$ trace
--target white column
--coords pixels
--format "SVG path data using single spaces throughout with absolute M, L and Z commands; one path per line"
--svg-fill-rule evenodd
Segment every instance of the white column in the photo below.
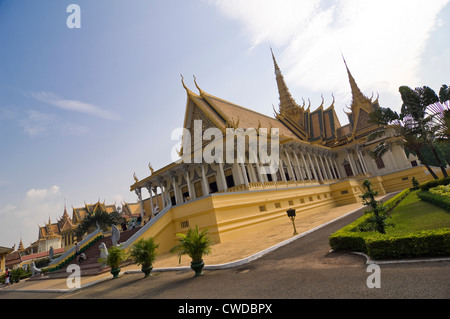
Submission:
M 163 210 L 166 206 L 166 203 L 164 194 L 163 190 L 162 181 L 160 180 L 158 180 L 158 182 L 160 190 L 161 201 L 163 206 Z
M 191 183 L 188 169 L 186 169 L 185 174 L 185 178 L 187 183 L 189 196 L 189 200 L 191 200 L 195 198 L 195 193 L 192 189 L 192 187 Z
M 297 165 L 299 173 L 299 176 L 302 181 L 304 181 L 304 179 L 301 166 L 297 155 L 295 151 L 294 150 L 294 155 Z
M 218 163 L 219 169 L 219 174 L 221 178 L 223 187 L 224 192 L 225 190 L 226 192 L 228 188 L 227 186 L 226 179 L 224 173 L 223 165 L 222 163 Z
M 206 177 L 205 169 L 203 164 L 201 164 L 201 169 L 202 181 L 204 196 L 208 195 L 210 192 L 208 181 Z
M 310 155 L 309 152 L 307 154 L 310 161 L 312 173 L 314 177 L 314 180 L 315 178 L 318 182 L 319 180 L 319 179 L 313 163 Z
M 363 164 L 367 173 L 370 173 L 370 171 L 367 164 L 366 159 L 365 159 L 362 151 L 361 150 L 360 148 L 359 151 L 362 161 Z
M 251 150 L 253 158 L 257 159 L 256 160 L 256 163 L 257 173 L 259 181 L 259 182 L 264 183 L 265 181 L 265 179 L 262 173 L 261 174 L 261 169 L 259 164 L 259 160 L 257 156 L 256 155 L 255 150 L 252 148 Z
M 293 167 L 291 162 L 290 157 L 286 149 L 285 150 L 285 155 L 287 159 L 288 176 L 289 175 L 291 179 L 292 180 L 296 180 L 295 175 L 293 171 Z
M 312 180 L 310 170 L 309 172 L 307 161 L 306 163 L 305 157 L 302 151 L 301 152 L 302 159 L 304 163 L 305 171 L 309 181 L 311 181 Z
M 246 172 L 244 163 L 240 163 L 240 165 L 242 173 L 244 180 L 244 182 L 247 188 L 249 186 L 249 182 Z
M 328 158 L 329 157 L 325 155 L 324 158 L 324 160 L 326 164 L 327 169 L 329 173 L 330 179 L 336 179 L 335 176 L 335 174 L 331 169 L 329 165 Z
M 348 150 L 345 150 L 347 154 L 350 166 L 351 166 L 352 171 L 355 177 L 358 173 L 357 169 L 356 171 L 354 166 L 353 163 L 353 162 L 351 158 Z
M 319 155 L 319 158 L 322 165 L 324 174 L 326 179 L 328 180 L 332 179 L 328 176 L 330 174 L 327 171 L 323 161 L 322 156 Z
M 280 156 L 280 173 L 282 181 L 287 181 L 286 178 L 284 168 L 284 162 L 281 158 Z
M 141 192 L 141 188 L 137 188 L 136 187 L 135 192 L 137 195 L 139 200 L 140 206 L 140 215 L 142 219 L 144 216 L 144 211 L 142 197 Z
M 176 177 L 174 173 L 172 176 L 172 180 L 174 191 L 176 202 L 177 205 L 181 204 L 183 202 L 180 200 L 180 196 L 178 186 L 176 182 Z
M 393 169 L 398 169 L 398 166 L 396 162 L 394 157 L 393 156 L 391 146 L 388 151 L 385 153 L 387 154 L 389 158 L 392 163 L 393 167 Z
M 322 173 L 320 169 L 319 162 L 318 164 L 317 156 L 314 154 L 313 153 L 315 160 L 318 170 L 319 177 L 322 182 L 323 180 L 323 178 Z
M 363 171 L 363 173 L 367 173 L 367 170 L 365 166 L 361 155 L 358 148 L 355 149 L 357 150 L 355 150 L 357 154 L 358 158 L 360 162 L 361 167 Z
M 334 161 L 332 161 L 334 164 L 334 166 L 338 175 L 338 178 L 341 179 L 342 179 L 342 176 L 340 172 L 339 167 L 335 159 L 333 158 L 331 159 Z
M 147 186 L 146 187 L 149 193 L 150 197 L 150 214 L 151 216 L 154 215 L 153 208 L 153 200 L 152 189 L 151 184 Z

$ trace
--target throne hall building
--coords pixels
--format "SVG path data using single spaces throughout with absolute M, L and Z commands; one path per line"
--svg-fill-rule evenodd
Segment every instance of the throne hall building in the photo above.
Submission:
M 240 154 L 242 161 L 176 161 L 155 171 L 149 164 L 151 175 L 140 180 L 136 177 L 130 191 L 135 191 L 139 199 L 141 216 L 146 220 L 151 219 L 140 236 L 154 238 L 160 245 L 160 251 L 166 252 L 177 243 L 176 234 L 198 225 L 200 229 L 208 229 L 215 243 L 237 238 L 245 233 L 262 230 L 278 223 L 289 222 L 285 211 L 293 207 L 298 215 L 324 212 L 333 207 L 360 202 L 364 190 L 361 183 L 368 178 L 380 195 L 404 189 L 412 186 L 411 180 L 414 176 L 420 183 L 432 178 L 415 157 L 406 154 L 397 137 L 389 134 L 382 138 L 391 148 L 381 159 L 375 161 L 370 155 L 371 150 L 382 140 L 368 141 L 367 136 L 379 127 L 369 123 L 369 113 L 380 107 L 378 99 L 368 98 L 362 93 L 345 62 L 352 96 L 348 115 L 349 124 L 341 125 L 335 111 L 334 100 L 328 107 L 323 103 L 313 111 L 309 103 L 297 104 L 290 92 L 275 58 L 272 53 L 279 96 L 279 109 L 274 111 L 274 117 L 267 116 L 212 95 L 202 90 L 195 81 L 198 93 L 191 91 L 181 80 L 187 95 L 184 123 L 185 134 L 179 154 L 182 159 L 194 157 L 183 148 L 188 144 L 204 151 L 214 143 L 207 140 L 197 144 L 192 138 L 197 134 L 202 134 L 210 128 L 216 128 L 227 138 L 227 129 L 255 129 L 260 136 L 261 128 L 278 129 L 279 156 L 278 161 L 278 170 L 267 173 L 266 164 L 252 154 L 247 141 L 245 152 Z M 151 196 L 144 200 L 141 193 L 145 187 Z M 158 215 L 155 209 L 155 203 L 158 203 Z

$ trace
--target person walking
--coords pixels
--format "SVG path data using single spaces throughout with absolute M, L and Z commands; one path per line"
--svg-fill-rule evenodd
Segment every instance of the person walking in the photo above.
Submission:
M 10 285 L 10 283 L 11 273 L 8 268 L 6 268 L 5 277 L 5 287 L 11 286 Z

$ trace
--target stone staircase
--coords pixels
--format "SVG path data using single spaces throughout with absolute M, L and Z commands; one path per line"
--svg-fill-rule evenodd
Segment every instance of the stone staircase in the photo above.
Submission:
M 103 267 L 102 264 L 98 263 L 98 259 L 100 258 L 100 251 L 99 246 L 104 242 L 107 248 L 112 247 L 112 240 L 111 236 L 107 236 L 100 239 L 87 249 L 84 252 L 86 256 L 85 260 L 81 262 L 78 261 L 78 258 L 74 258 L 69 264 L 62 268 L 58 270 L 41 275 L 37 275 L 28 279 L 31 280 L 36 280 L 58 278 L 66 278 L 73 272 L 67 272 L 67 266 L 74 264 L 80 266 L 81 276 L 92 276 L 111 271 L 109 266 Z M 122 243 L 126 241 L 141 228 L 136 228 L 129 230 L 120 232 L 120 236 L 119 243 Z

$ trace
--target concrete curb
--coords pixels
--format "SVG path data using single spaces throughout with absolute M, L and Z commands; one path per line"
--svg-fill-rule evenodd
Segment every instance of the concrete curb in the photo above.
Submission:
M 351 252 L 354 254 L 362 256 L 366 258 L 366 265 L 373 264 L 381 265 L 386 264 L 401 264 L 412 263 L 429 262 L 433 262 L 450 261 L 450 257 L 434 258 L 418 259 L 398 260 L 375 260 L 370 258 L 370 256 L 360 252 Z

